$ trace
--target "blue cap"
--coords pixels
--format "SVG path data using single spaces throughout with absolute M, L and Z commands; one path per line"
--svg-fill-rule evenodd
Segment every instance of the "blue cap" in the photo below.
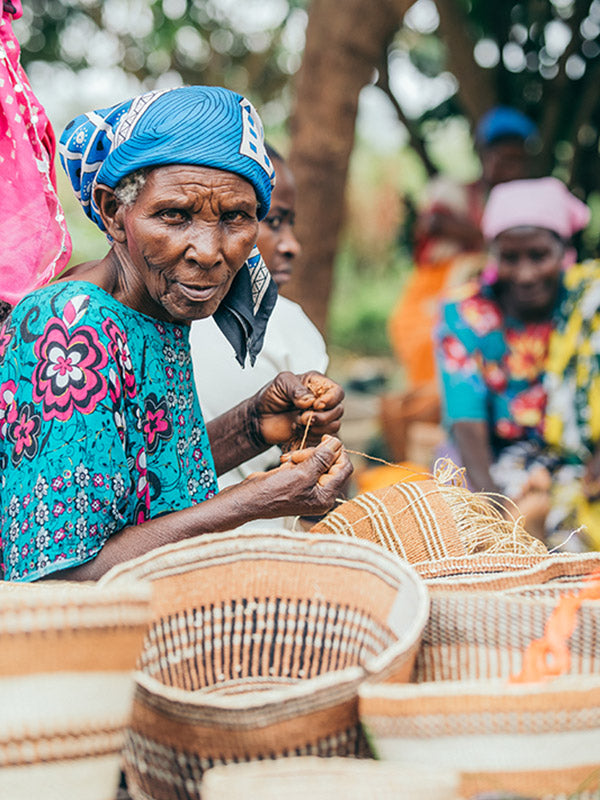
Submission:
M 525 140 L 536 134 L 538 129 L 532 120 L 519 110 L 505 106 L 497 106 L 484 114 L 479 121 L 476 128 L 476 142 L 480 145 L 487 146 L 502 138 L 513 137 Z

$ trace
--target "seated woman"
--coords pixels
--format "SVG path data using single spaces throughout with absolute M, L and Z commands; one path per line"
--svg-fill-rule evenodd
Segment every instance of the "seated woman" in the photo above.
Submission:
M 259 221 L 268 213 L 274 170 L 265 153 L 261 122 L 249 101 L 223 88 L 194 86 L 152 93 L 74 119 L 61 136 L 61 158 L 85 212 L 108 236 L 112 246 L 104 258 L 74 267 L 63 280 L 26 295 L 0 330 L 0 525 L 5 579 L 29 581 L 50 576 L 77 580 L 96 579 L 114 565 L 161 545 L 203 533 L 230 529 L 257 517 L 320 513 L 330 508 L 352 469 L 339 440 L 325 435 L 338 431 L 343 391 L 319 373 L 281 374 L 255 395 L 205 427 L 196 399 L 188 339 L 190 321 L 213 315 L 241 359 L 255 360 L 277 292 L 255 246 Z M 278 468 L 217 493 L 216 476 L 273 445 L 297 439 L 314 411 L 309 442 L 319 444 L 295 455 Z
M 256 391 L 283 371 L 302 373 L 309 370 L 326 371 L 328 364 L 325 342 L 319 332 L 297 304 L 279 294 L 266 329 L 263 347 L 252 368 L 243 368 L 212 317 L 194 321 L 190 329 L 190 344 L 198 397 L 205 420 L 211 420 Z M 295 202 L 296 189 L 292 173 L 283 158 L 267 143 L 266 150 L 275 170 L 276 182 L 268 215 L 260 221 L 257 245 L 278 290 L 289 280 L 300 245 L 294 234 Z M 219 476 L 219 487 L 223 488 L 241 481 L 255 471 L 263 471 L 279 464 L 281 453 L 280 448 L 274 447 L 223 475 Z M 247 527 L 284 527 L 295 518 L 270 520 L 258 520 L 248 523 Z M 209 382 L 204 378 L 207 374 L 212 376 Z
M 473 489 L 502 493 L 517 502 L 531 530 L 553 546 L 562 543 L 583 520 L 579 512 L 600 494 L 594 480 L 600 473 L 600 458 L 595 447 L 600 440 L 600 407 L 590 376 L 599 375 L 598 359 L 599 349 L 592 334 L 600 320 L 593 285 L 600 275 L 597 263 L 565 269 L 568 239 L 589 222 L 589 209 L 553 177 L 502 184 L 493 189 L 483 217 L 483 231 L 496 264 L 497 276 L 491 284 L 466 286 L 444 307 L 438 335 L 438 362 L 443 388 L 445 418 Z M 567 547 L 580 550 L 593 545 L 594 530 L 577 533 Z M 582 324 L 572 325 L 583 313 L 587 335 L 581 335 Z

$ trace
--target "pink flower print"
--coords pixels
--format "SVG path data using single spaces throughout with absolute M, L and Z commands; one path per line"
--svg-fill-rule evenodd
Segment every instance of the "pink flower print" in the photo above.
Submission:
M 17 413 L 17 405 L 15 397 L 17 389 L 17 386 L 14 381 L 10 380 L 0 385 L 0 438 L 5 439 L 8 425 L 16 420 Z
M 497 362 L 490 362 L 482 364 L 482 372 L 485 383 L 491 389 L 496 392 L 502 392 L 507 388 L 508 380 L 506 373 Z
M 64 481 L 62 477 L 60 476 L 56 476 L 51 482 L 51 486 L 54 491 L 59 491 L 64 485 Z
M 108 337 L 110 341 L 108 348 L 111 356 L 118 365 L 120 374 L 124 385 L 124 389 L 129 398 L 133 398 L 137 393 L 137 387 L 126 333 L 111 319 L 107 319 L 102 326 L 102 330 Z
M 510 403 L 510 410 L 516 424 L 523 427 L 532 428 L 541 428 L 547 399 L 546 392 L 541 384 L 537 384 L 515 396 Z
M 155 394 L 151 393 L 144 399 L 145 420 L 143 428 L 147 444 L 147 451 L 151 454 L 157 450 L 161 439 L 167 441 L 173 436 L 173 428 L 170 414 L 165 397 L 159 401 Z
M 104 484 L 104 476 L 100 473 L 95 473 L 93 476 L 92 481 L 93 485 L 97 488 L 103 486 Z
M 24 403 L 19 407 L 15 420 L 8 425 L 6 437 L 14 446 L 11 455 L 11 460 L 14 466 L 18 465 L 24 457 L 29 460 L 33 459 L 37 453 L 38 449 L 38 437 L 41 427 L 41 422 L 40 415 L 34 412 L 34 405 L 31 403 Z
M 445 365 L 448 372 L 455 373 L 460 372 L 464 374 L 474 374 L 476 371 L 476 362 L 469 354 L 465 347 L 457 337 L 448 335 L 443 338 L 441 342 L 441 347 Z
M 524 434 L 524 429 L 519 425 L 509 419 L 504 418 L 498 420 L 495 425 L 496 432 L 499 437 L 505 440 L 514 440 L 522 438 Z
M 52 511 L 54 517 L 57 518 L 64 513 L 65 509 L 65 506 L 63 502 L 59 501 L 57 501 L 54 505 Z
M 99 341 L 96 331 L 88 326 L 79 326 L 70 333 L 64 322 L 56 317 L 47 322 L 43 336 L 35 344 L 34 351 L 38 360 L 32 379 L 34 401 L 43 403 L 43 415 L 45 420 L 55 418 L 65 421 L 71 418 L 75 410 L 85 414 L 90 413 L 107 394 L 107 381 L 99 370 L 106 366 L 108 359 L 107 353 Z
M 477 295 L 465 299 L 460 303 L 459 312 L 461 316 L 470 327 L 480 336 L 486 335 L 492 331 L 500 328 L 502 323 L 502 318 L 499 310 L 497 306 L 494 302 Z

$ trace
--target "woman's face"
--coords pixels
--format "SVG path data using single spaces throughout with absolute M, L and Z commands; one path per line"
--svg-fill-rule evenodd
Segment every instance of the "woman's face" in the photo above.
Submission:
M 564 247 L 561 241 L 548 230 L 529 227 L 511 229 L 498 235 L 494 243 L 493 250 L 498 266 L 498 280 L 505 288 L 512 312 L 524 318 L 533 317 L 551 311 L 557 296 L 564 252 Z
M 272 195 L 269 213 L 259 224 L 258 247 L 278 289 L 290 280 L 294 260 L 300 251 L 300 245 L 294 234 L 293 228 L 295 220 L 295 184 L 290 169 L 278 158 L 274 163 L 276 174 L 276 185 Z
M 119 207 L 114 219 L 122 226 L 127 257 L 123 267 L 131 281 L 132 306 L 142 312 L 165 320 L 185 322 L 212 316 L 227 293 L 235 276 L 246 260 L 256 242 L 258 229 L 256 192 L 249 182 L 236 174 L 212 168 L 186 165 L 169 165 L 152 170 L 133 205 Z

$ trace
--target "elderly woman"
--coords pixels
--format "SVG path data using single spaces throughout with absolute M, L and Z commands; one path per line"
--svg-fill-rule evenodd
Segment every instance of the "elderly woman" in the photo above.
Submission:
M 532 530 L 552 544 L 560 544 L 582 520 L 579 511 L 600 493 L 594 482 L 600 473 L 600 402 L 591 377 L 599 374 L 599 349 L 595 329 L 600 321 L 597 284 L 600 273 L 596 264 L 566 269 L 568 239 L 587 224 L 590 211 L 555 178 L 508 182 L 493 189 L 483 217 L 483 229 L 496 265 L 496 276 L 490 285 L 471 285 L 445 306 L 438 336 L 438 360 L 443 386 L 446 419 L 472 488 L 505 494 L 518 503 Z M 593 544 L 580 533 L 569 542 L 575 550 Z M 574 324 L 580 314 L 586 315 L 586 325 Z
M 301 373 L 311 370 L 325 372 L 329 363 L 324 340 L 299 305 L 279 294 L 268 323 L 263 346 L 252 369 L 243 369 L 212 318 L 194 321 L 190 330 L 190 345 L 198 395 L 205 420 L 211 420 L 256 391 L 282 371 Z M 276 174 L 276 184 L 272 194 L 269 214 L 260 221 L 257 244 L 278 291 L 289 280 L 300 245 L 294 235 L 295 203 L 296 190 L 293 175 L 281 155 L 267 144 L 266 150 Z M 240 482 L 253 472 L 269 469 L 278 464 L 281 456 L 280 448 L 274 447 L 218 478 L 221 488 Z M 245 527 L 286 527 L 293 523 L 295 518 L 267 520 L 255 520 Z M 205 381 L 205 374 L 213 376 L 215 380 Z
M 185 537 L 233 528 L 253 518 L 328 511 L 352 468 L 338 440 L 326 435 L 338 430 L 343 391 L 318 373 L 281 376 L 205 428 L 195 394 L 188 339 L 190 321 L 213 315 L 241 361 L 256 359 L 276 293 L 255 245 L 259 222 L 269 211 L 273 169 L 264 149 L 261 123 L 249 101 L 222 88 L 194 86 L 153 93 L 75 119 L 61 136 L 61 158 L 86 214 L 108 235 L 112 247 L 104 258 L 74 267 L 62 280 L 24 297 L 0 331 L 0 487 L 2 546 L 5 580 L 35 580 L 46 576 L 95 580 L 116 563 Z M 256 474 L 218 494 L 216 476 L 271 446 L 297 439 L 312 416 L 310 447 L 269 473 Z

